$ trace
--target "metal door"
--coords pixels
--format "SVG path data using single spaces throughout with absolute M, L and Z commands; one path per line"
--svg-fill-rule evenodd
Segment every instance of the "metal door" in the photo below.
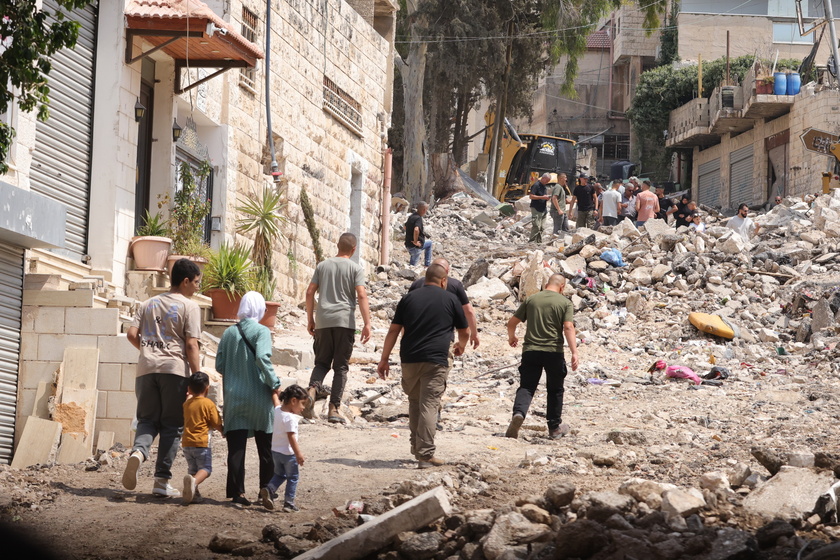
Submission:
M 23 249 L 0 243 L 0 463 L 10 463 L 12 455 L 16 412 L 18 381 L 23 281 Z
M 716 158 L 708 162 L 701 164 L 698 169 L 698 199 L 700 203 L 712 207 L 716 207 L 720 206 L 720 158 Z
M 71 12 L 70 17 L 81 24 L 77 43 L 73 49 L 64 49 L 53 56 L 48 82 L 50 90 L 49 119 L 36 125 L 36 139 L 31 168 L 31 190 L 65 205 L 67 211 L 65 249 L 56 252 L 77 260 L 87 253 L 87 238 L 89 206 L 91 147 L 97 14 L 96 1 L 85 8 Z M 57 0 L 43 0 L 43 10 L 52 13 L 57 9 Z
M 753 184 L 754 180 L 753 163 L 753 146 L 750 145 L 732 152 L 730 159 L 730 191 L 729 206 L 736 209 L 741 203 L 745 203 L 749 205 L 753 204 Z

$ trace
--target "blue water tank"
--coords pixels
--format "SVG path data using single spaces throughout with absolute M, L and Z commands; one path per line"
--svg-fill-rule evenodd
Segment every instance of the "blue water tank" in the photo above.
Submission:
M 787 95 L 787 77 L 786 73 L 782 72 L 774 72 L 774 95 Z
M 801 82 L 801 78 L 799 72 L 792 72 L 787 75 L 786 95 L 795 95 L 800 92 Z

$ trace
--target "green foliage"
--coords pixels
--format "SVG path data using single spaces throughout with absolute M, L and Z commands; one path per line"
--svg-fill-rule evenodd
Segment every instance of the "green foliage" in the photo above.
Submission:
M 205 221 L 211 209 L 211 200 L 203 198 L 201 191 L 201 184 L 205 181 L 212 171 L 210 163 L 205 160 L 200 165 L 195 174 L 187 162 L 181 162 L 179 170 L 180 188 L 175 191 L 170 209 L 170 229 L 173 241 L 172 252 L 176 254 L 190 256 L 203 256 L 207 247 L 204 241 L 204 229 Z M 159 205 L 165 204 L 168 200 L 168 195 Z
M 671 4 L 670 13 L 660 34 L 660 45 L 661 45 L 659 58 L 657 62 L 659 66 L 670 65 L 679 60 L 678 47 L 678 41 L 677 16 L 679 12 L 679 4 L 678 0 L 672 0 Z
M 255 265 L 264 271 L 269 280 L 273 279 L 272 260 L 272 253 L 274 246 L 279 240 L 284 238 L 281 226 L 288 221 L 281 213 L 286 207 L 282 194 L 277 190 L 267 185 L 263 189 L 261 197 L 248 199 L 235 209 L 244 216 L 237 220 L 236 227 L 239 234 L 253 233 L 254 237 L 254 244 L 252 250 L 252 259 Z
M 235 294 L 242 295 L 254 288 L 255 274 L 255 269 L 250 258 L 250 250 L 246 245 L 223 243 L 218 252 L 212 253 L 203 271 L 202 284 L 204 290 L 215 289 L 223 289 L 231 296 Z
M 301 187 L 300 202 L 304 217 L 304 221 L 311 238 L 317 262 L 323 261 L 324 257 L 320 242 L 320 235 L 318 226 L 315 217 L 314 210 L 308 197 L 305 187 Z
M 24 111 L 37 110 L 37 118 L 43 121 L 48 119 L 49 87 L 46 81 L 51 69 L 50 56 L 65 47 L 72 48 L 76 43 L 80 24 L 67 18 L 65 12 L 88 5 L 93 0 L 56 0 L 61 8 L 54 16 L 56 21 L 50 23 L 46 20 L 49 13 L 37 8 L 36 0 L 0 0 L 0 32 L 5 48 L 0 54 L 0 107 L 0 114 L 5 113 L 11 103 L 15 103 Z M 0 122 L 0 173 L 6 173 L 9 167 L 5 162 L 15 133 L 14 128 Z
M 169 234 L 168 223 L 159 212 L 152 215 L 147 208 L 143 224 L 137 231 L 137 236 L 148 236 L 167 237 Z

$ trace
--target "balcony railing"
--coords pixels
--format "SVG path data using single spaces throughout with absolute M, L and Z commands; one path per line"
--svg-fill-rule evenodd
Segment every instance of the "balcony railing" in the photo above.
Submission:
M 691 101 L 670 112 L 668 136 L 665 146 L 672 147 L 687 147 L 697 145 L 702 145 L 714 143 L 714 138 L 709 136 L 709 128 L 710 124 L 708 99 L 700 98 Z

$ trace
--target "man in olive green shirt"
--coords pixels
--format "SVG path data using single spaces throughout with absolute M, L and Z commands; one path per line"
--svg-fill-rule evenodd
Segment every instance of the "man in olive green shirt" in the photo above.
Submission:
M 568 231 L 568 223 L 566 211 L 567 199 L 571 197 L 567 183 L 567 175 L 561 172 L 557 177 L 557 181 L 552 186 L 550 204 L 550 210 L 553 221 L 553 235 L 557 235 L 561 231 Z
M 579 364 L 573 319 L 573 305 L 562 294 L 566 281 L 561 274 L 553 274 L 544 290 L 528 298 L 517 310 L 507 324 L 510 347 L 517 347 L 516 326 L 525 321 L 527 325 L 520 368 L 520 384 L 514 400 L 512 420 L 506 432 L 506 437 L 516 438 L 529 408 L 544 369 L 546 373 L 547 403 L 546 414 L 550 438 L 556 439 L 568 434 L 569 426 L 562 423 L 562 410 L 564 390 L 563 384 L 567 371 L 563 350 L 563 339 L 564 335 L 572 354 L 572 369 L 576 370 Z

